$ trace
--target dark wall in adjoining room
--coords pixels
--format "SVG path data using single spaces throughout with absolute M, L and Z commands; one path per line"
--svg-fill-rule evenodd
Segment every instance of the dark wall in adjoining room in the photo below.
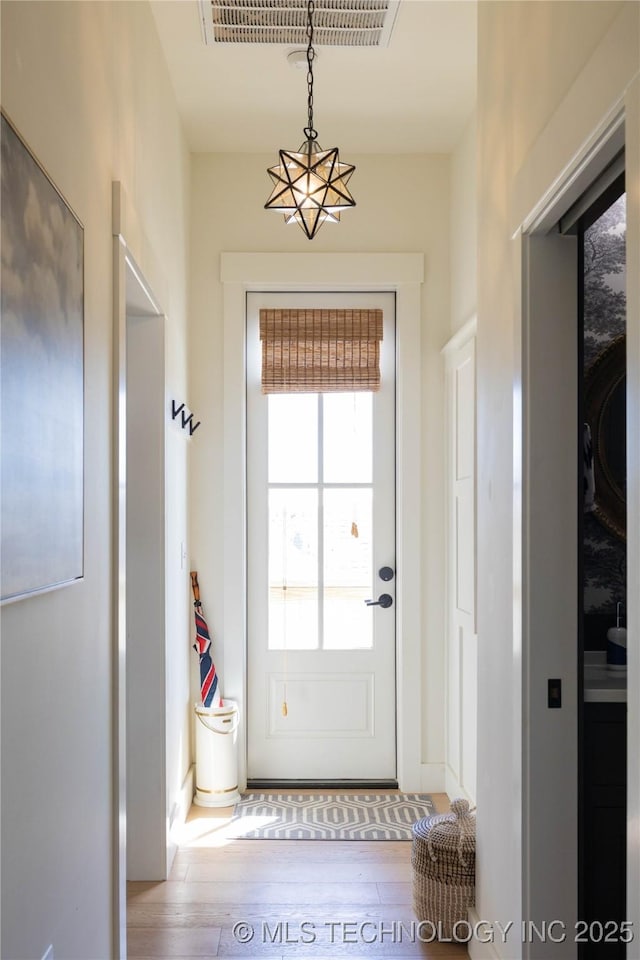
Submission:
M 622 194 L 584 233 L 584 377 L 588 376 L 589 370 L 614 341 L 625 333 L 626 304 L 626 195 Z M 609 531 L 593 513 L 585 513 L 583 531 L 584 594 L 584 640 L 586 649 L 606 649 L 606 630 L 615 623 L 617 601 L 626 606 L 626 542 Z

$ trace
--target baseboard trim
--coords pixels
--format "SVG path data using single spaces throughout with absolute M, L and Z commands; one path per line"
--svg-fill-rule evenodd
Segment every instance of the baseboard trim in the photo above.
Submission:
M 422 763 L 420 769 L 420 790 L 414 792 L 437 793 L 441 793 L 446 792 L 445 781 L 445 769 L 443 763 Z
M 193 763 L 189 768 L 179 792 L 174 809 L 171 826 L 175 823 L 184 824 L 191 807 L 195 790 L 195 766 Z
M 445 770 L 445 791 L 450 799 L 459 798 L 467 799 L 472 806 L 475 805 L 475 799 L 462 785 L 450 765 L 446 763 Z
M 171 813 L 167 838 L 167 877 L 170 871 L 178 848 L 178 844 L 175 838 L 185 823 L 192 804 L 195 788 L 195 765 L 192 764 L 188 770 L 184 780 L 173 805 Z
M 474 937 L 468 942 L 468 953 L 470 960 L 501 960 L 500 956 L 496 950 L 495 945 L 489 942 L 484 942 Z M 481 920 L 475 908 L 471 908 L 468 912 L 468 917 L 469 923 L 474 930 L 478 929 L 482 930 L 484 925 L 480 926 Z

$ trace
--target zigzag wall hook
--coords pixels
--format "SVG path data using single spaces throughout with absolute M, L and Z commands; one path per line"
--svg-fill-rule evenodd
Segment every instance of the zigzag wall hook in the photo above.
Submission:
M 171 415 L 173 420 L 176 420 L 179 414 L 181 414 L 181 425 L 184 430 L 188 427 L 190 436 L 192 436 L 195 431 L 200 425 L 202 421 L 193 422 L 194 414 L 188 410 L 184 402 L 178 404 L 176 400 L 172 399 L 171 404 Z

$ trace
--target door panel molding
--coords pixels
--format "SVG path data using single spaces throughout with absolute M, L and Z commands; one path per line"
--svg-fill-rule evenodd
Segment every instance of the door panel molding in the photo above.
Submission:
M 445 783 L 448 796 L 464 796 L 474 803 L 476 794 L 477 702 L 476 563 L 476 430 L 475 348 L 477 323 L 475 316 L 445 345 L 442 352 L 445 360 L 446 497 L 448 545 L 446 603 L 446 673 L 447 695 L 446 718 L 446 760 Z
M 370 673 L 338 673 L 276 674 L 269 675 L 268 736 L 283 739 L 298 739 L 302 737 L 339 738 L 346 736 L 354 738 L 374 737 L 373 706 L 373 691 L 374 675 Z M 282 714 L 283 688 L 286 681 L 286 701 L 290 710 L 294 711 L 297 702 L 307 703 L 317 697 L 319 703 L 315 705 L 322 710 L 322 724 L 311 726 L 306 730 L 292 729 Z M 317 708 L 316 715 L 321 713 Z

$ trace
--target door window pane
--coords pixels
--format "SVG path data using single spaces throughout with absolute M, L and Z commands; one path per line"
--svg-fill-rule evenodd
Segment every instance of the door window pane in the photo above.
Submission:
M 364 392 L 337 394 L 323 394 L 324 481 L 328 483 L 370 483 L 372 479 L 372 393 Z
M 268 482 L 273 483 L 293 483 L 316 482 L 318 478 L 317 455 L 317 446 L 318 394 L 275 394 L 268 397 Z
M 324 489 L 324 593 L 323 597 L 324 627 L 324 649 L 367 649 L 373 646 L 373 622 L 372 609 L 366 606 L 365 599 L 372 597 L 372 489 Z
M 268 649 L 315 649 L 318 645 L 318 499 L 316 490 L 281 488 L 269 491 L 269 626 Z

